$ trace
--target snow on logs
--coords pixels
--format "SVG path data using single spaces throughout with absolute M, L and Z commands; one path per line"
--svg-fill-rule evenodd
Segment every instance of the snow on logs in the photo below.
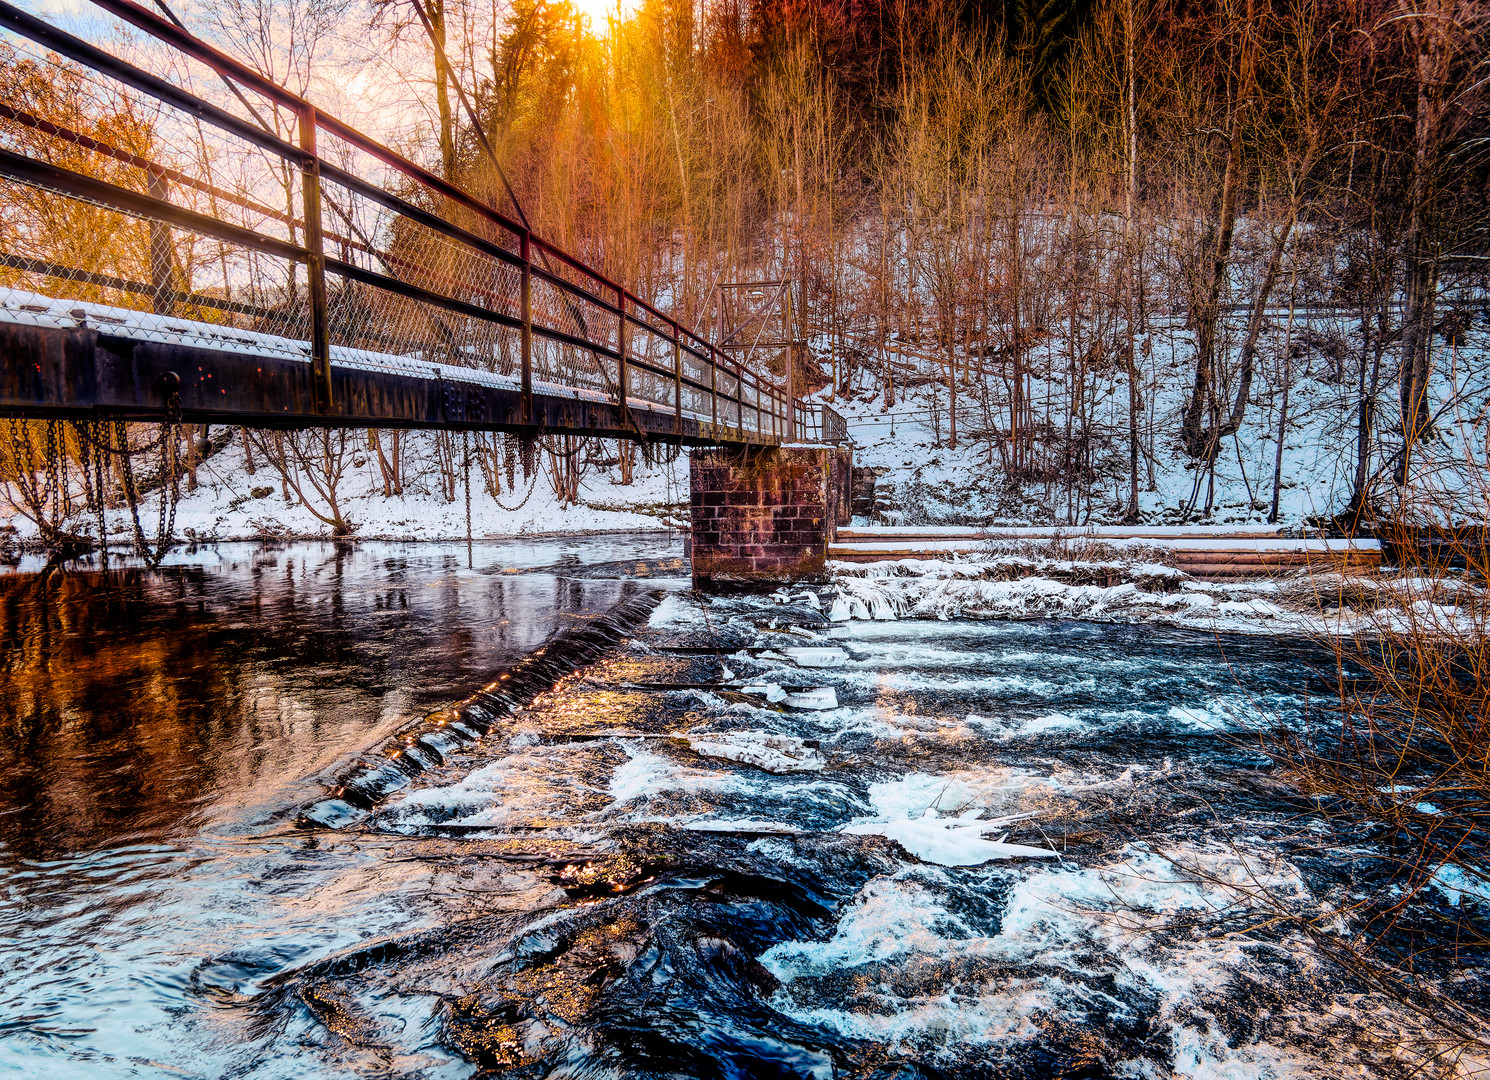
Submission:
M 848 562 L 871 562 L 909 558 L 934 558 L 986 554 L 1000 545 L 1064 542 L 1068 544 L 1094 543 L 1118 549 L 1160 549 L 1164 563 L 1197 577 L 1212 578 L 1258 576 L 1300 569 L 1319 571 L 1350 572 L 1373 569 L 1382 563 L 1382 547 L 1376 540 L 1284 536 L 1276 525 L 1244 526 L 1096 526 L 1083 529 L 1036 528 L 972 529 L 961 527 L 864 527 L 839 529 L 827 552 L 830 559 Z

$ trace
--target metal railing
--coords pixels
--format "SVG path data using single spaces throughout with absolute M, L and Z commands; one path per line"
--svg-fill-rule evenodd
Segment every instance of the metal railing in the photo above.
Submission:
M 176 61 L 156 68 L 178 72 L 170 82 L 0 0 L 7 78 L 0 104 L 0 286 L 9 286 L 11 306 L 26 307 L 26 294 L 90 304 L 93 317 L 175 340 L 303 358 L 312 364 L 319 412 L 333 409 L 331 365 L 425 361 L 482 371 L 522 390 L 525 423 L 533 423 L 532 394 L 556 390 L 615 403 L 626 423 L 631 409 L 672 412 L 681 439 L 685 415 L 713 440 L 772 443 L 797 437 L 788 381 L 742 364 L 670 316 L 472 194 L 402 156 L 131 0 L 94 0 L 99 7 L 144 32 Z M 232 92 L 216 105 L 191 89 L 193 77 Z
M 794 437 L 797 441 L 839 444 L 850 441 L 846 419 L 829 406 L 821 403 L 809 403 L 798 401 L 795 405 L 796 424 Z

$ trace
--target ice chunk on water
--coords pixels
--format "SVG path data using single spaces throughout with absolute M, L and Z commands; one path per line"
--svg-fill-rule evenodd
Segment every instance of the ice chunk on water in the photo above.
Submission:
M 801 667 L 810 668 L 840 667 L 847 659 L 847 654 L 841 649 L 829 647 L 794 647 L 781 650 L 785 655 Z
M 785 702 L 789 707 L 811 710 L 830 710 L 839 707 L 834 687 L 816 687 L 790 692 L 786 695 Z
M 768 702 L 775 703 L 781 702 L 787 699 L 787 692 L 778 684 L 773 682 L 764 684 L 753 684 L 742 687 L 742 692 L 753 694 L 763 694 Z
M 979 825 L 958 827 L 958 819 L 923 818 L 919 820 L 853 824 L 843 827 L 842 832 L 859 835 L 882 835 L 894 840 L 909 853 L 922 861 L 947 866 L 963 866 L 976 865 L 998 859 L 1029 858 L 1058 858 L 1060 853 L 1052 850 L 983 839 Z
M 760 731 L 740 731 L 724 733 L 708 733 L 687 736 L 690 747 L 699 755 L 749 764 L 776 774 L 805 771 L 821 771 L 826 764 L 826 758 L 816 747 L 799 738 Z

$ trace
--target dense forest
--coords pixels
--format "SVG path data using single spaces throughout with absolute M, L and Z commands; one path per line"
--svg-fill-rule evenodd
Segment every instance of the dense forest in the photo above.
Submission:
M 936 445 L 978 462 L 1037 519 L 1139 518 L 1141 489 L 1185 518 L 1213 511 L 1218 464 L 1234 452 L 1251 510 L 1276 519 L 1289 437 L 1327 444 L 1346 478 L 1327 514 L 1352 523 L 1398 498 L 1421 461 L 1483 459 L 1486 363 L 1476 336 L 1490 329 L 1490 48 L 1490 5 L 1481 0 L 1099 0 L 978 4 L 943 0 L 646 0 L 600 17 L 548 0 L 235 0 L 174 11 L 189 28 L 481 196 L 706 333 L 720 282 L 789 278 L 795 283 L 800 392 L 920 419 Z M 65 86 L 7 53 L 5 94 L 43 116 L 72 111 Z M 261 437 L 257 451 L 284 467 L 339 474 L 344 447 L 323 435 L 308 449 Z M 128 108 L 68 122 L 148 145 L 150 124 Z M 454 449 L 437 437 L 427 449 L 454 499 Z M 401 486 L 397 435 L 391 460 L 370 432 L 385 490 Z M 634 450 L 583 459 L 619 465 L 628 484 Z M 579 491 L 574 468 L 552 470 L 567 501 Z M 207 81 L 194 88 L 237 109 L 222 85 Z M 131 258 L 147 258 L 150 239 L 139 231 Z
M 1153 2 L 958 4 L 936 1 L 646 3 L 596 37 L 578 34 L 572 9 L 535 0 L 483 12 L 448 2 L 432 7 L 434 124 L 444 171 L 500 197 L 473 125 L 482 126 L 534 223 L 636 285 L 698 315 L 719 277 L 793 277 L 820 381 L 833 395 L 879 393 L 888 407 L 909 388 L 936 391 L 938 435 L 948 446 L 982 442 L 1005 478 L 1076 488 L 1096 482 L 1099 470 L 1126 472 L 1131 514 L 1154 459 L 1178 453 L 1206 469 L 1243 425 L 1275 428 L 1289 383 L 1306 369 L 1334 386 L 1332 424 L 1353 434 L 1353 510 L 1410 465 L 1408 448 L 1432 436 L 1446 402 L 1466 388 L 1434 377 L 1435 363 L 1484 319 L 1490 212 L 1486 103 L 1490 88 L 1490 7 L 1471 0 Z M 1159 366 L 1156 344 L 1172 355 L 1179 340 L 1182 377 Z M 453 103 L 455 84 L 466 87 L 468 113 Z M 1188 501 L 1207 510 L 1198 480 Z

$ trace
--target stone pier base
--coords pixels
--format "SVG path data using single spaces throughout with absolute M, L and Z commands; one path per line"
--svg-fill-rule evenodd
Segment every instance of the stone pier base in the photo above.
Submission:
M 698 449 L 690 453 L 691 527 L 690 546 L 695 587 L 705 589 L 756 586 L 820 577 L 838 525 L 849 522 L 852 455 L 850 450 L 823 445 L 750 449 Z

